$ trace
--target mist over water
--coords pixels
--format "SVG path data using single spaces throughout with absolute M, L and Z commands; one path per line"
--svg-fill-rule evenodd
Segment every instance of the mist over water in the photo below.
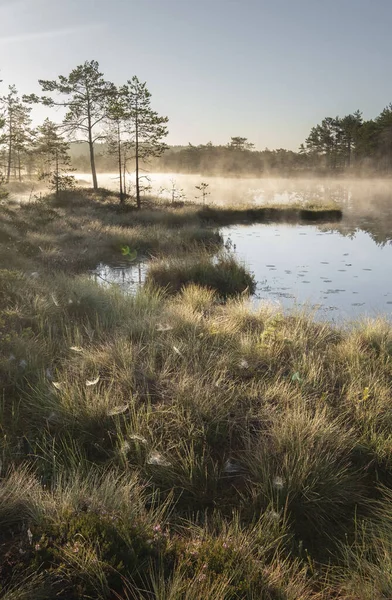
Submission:
M 384 244 L 392 239 L 392 179 L 324 179 L 310 178 L 306 179 L 286 178 L 240 178 L 208 177 L 196 175 L 152 173 L 148 175 L 151 187 L 148 194 L 170 200 L 173 181 L 177 190 L 182 190 L 187 202 L 200 202 L 200 192 L 194 187 L 203 181 L 207 183 L 209 194 L 206 199 L 206 203 L 222 205 L 238 204 L 255 205 L 262 205 L 286 203 L 317 203 L 322 204 L 335 202 L 342 208 L 344 216 L 341 223 L 333 225 L 333 229 L 344 235 L 352 235 L 358 230 L 366 231 L 377 243 Z M 116 191 L 118 187 L 118 180 L 115 174 L 99 173 L 99 185 Z M 92 181 L 88 174 L 77 174 L 79 183 L 90 186 Z
M 199 185 L 202 181 L 207 183 L 209 193 L 208 202 L 218 204 L 233 204 L 244 203 L 255 204 L 309 202 L 337 202 L 346 209 L 364 212 L 373 209 L 377 209 L 380 203 L 387 209 L 392 212 L 392 179 L 374 179 L 280 178 L 239 178 L 208 176 L 195 174 L 161 173 L 146 173 L 145 184 L 149 183 L 151 187 L 149 194 L 169 198 L 173 180 L 176 188 L 183 191 L 187 201 L 194 201 L 199 194 L 195 186 Z M 99 173 L 98 178 L 99 186 L 118 191 L 118 175 L 114 173 Z M 90 174 L 76 174 L 75 176 L 80 184 L 91 186 L 92 182 Z M 132 177 L 128 182 L 132 184 Z M 163 187 L 166 191 L 161 193 Z

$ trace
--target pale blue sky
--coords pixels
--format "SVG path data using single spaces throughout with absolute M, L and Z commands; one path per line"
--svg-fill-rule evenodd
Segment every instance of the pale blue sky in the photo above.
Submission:
M 313 126 L 325 116 L 343 115 L 360 108 L 366 118 L 375 117 L 392 99 L 392 0 L 0 0 L 0 59 L 1 95 L 6 92 L 5 84 L 14 83 L 22 93 L 39 92 L 38 78 L 49 79 L 68 72 L 75 66 L 87 60 L 97 59 L 107 78 L 119 84 L 135 74 L 149 83 L 154 108 L 170 118 L 168 143 L 179 144 L 212 142 L 225 144 L 232 135 L 246 136 L 260 148 L 286 147 L 296 150 Z

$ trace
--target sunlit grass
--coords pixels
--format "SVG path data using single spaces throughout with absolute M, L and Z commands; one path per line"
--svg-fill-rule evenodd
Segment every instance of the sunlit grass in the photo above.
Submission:
M 391 597 L 392 477 L 391 451 L 392 327 L 385 319 L 365 320 L 343 327 L 318 322 L 306 311 L 285 315 L 276 306 L 262 304 L 256 309 L 246 300 L 254 282 L 247 270 L 229 255 L 215 254 L 221 243 L 218 233 L 200 215 L 201 207 L 170 210 L 151 204 L 142 211 L 118 210 L 110 194 L 85 194 L 86 207 L 77 196 L 66 195 L 57 203 L 5 208 L 0 240 L 6 268 L 0 271 L 0 595 L 8 600 L 47 599 L 205 599 L 366 600 Z M 147 283 L 131 296 L 114 287 L 101 287 L 87 276 L 74 274 L 104 256 L 131 259 L 142 250 L 153 255 Z
M 268 222 L 272 221 L 295 222 L 310 220 L 335 220 L 341 218 L 341 211 L 334 206 L 270 206 L 257 208 L 251 207 L 205 207 L 196 205 L 172 206 L 148 200 L 139 212 L 131 206 L 120 207 L 116 196 L 106 190 L 95 191 L 79 189 L 62 194 L 59 198 L 45 197 L 39 200 L 19 204 L 12 201 L 2 207 L 2 220 L 0 226 L 0 239 L 4 264 L 11 264 L 26 271 L 47 270 L 61 270 L 69 272 L 78 272 L 95 267 L 100 261 L 113 264 L 130 262 L 138 258 L 164 256 L 181 256 L 196 250 L 215 252 L 223 247 L 223 239 L 216 227 L 237 223 Z
M 248 597 L 293 598 L 354 598 L 388 597 L 391 587 L 387 561 L 392 533 L 392 520 L 389 515 L 391 470 L 390 453 L 391 326 L 383 321 L 365 321 L 345 330 L 315 322 L 305 313 L 286 316 L 267 304 L 253 311 L 243 296 L 222 305 L 217 291 L 192 284 L 173 297 L 147 286 L 131 297 L 114 288 L 102 288 L 84 276 L 27 276 L 15 271 L 1 272 L 1 344 L 0 371 L 3 392 L 0 415 L 1 437 L 0 524 L 9 567 L 1 572 L 5 598 L 25 598 L 35 584 L 41 597 L 50 598 L 54 588 L 58 597 L 135 598 L 163 597 L 216 598 Z

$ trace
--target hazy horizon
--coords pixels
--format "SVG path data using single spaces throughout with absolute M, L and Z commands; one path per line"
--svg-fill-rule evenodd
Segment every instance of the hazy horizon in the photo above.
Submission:
M 176 0 L 114 0 L 109 4 L 103 0 L 66 1 L 54 0 L 0 0 L 0 42 L 4 57 L 0 64 L 1 94 L 5 94 L 8 84 L 14 83 L 21 93 L 39 92 L 38 80 L 55 78 L 87 60 L 96 59 L 107 78 L 119 84 L 135 74 L 148 83 L 156 109 L 170 118 L 169 145 L 179 145 L 208 143 L 226 144 L 233 135 L 248 137 L 258 149 L 282 147 L 297 150 L 313 126 L 326 116 L 344 115 L 360 108 L 366 119 L 374 117 L 392 100 L 392 81 L 387 76 L 392 45 L 389 28 L 392 16 L 392 4 L 386 0 L 353 0 L 324 2 L 312 0 L 274 0 L 220 0 L 191 2 Z M 41 121 L 45 113 L 44 107 L 34 107 L 34 121 Z M 52 110 L 53 119 L 61 118 Z

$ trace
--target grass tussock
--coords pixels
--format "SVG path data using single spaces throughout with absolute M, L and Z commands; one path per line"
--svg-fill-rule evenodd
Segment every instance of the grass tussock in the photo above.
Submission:
M 63 273 L 28 276 L 16 268 L 0 272 L 0 433 L 0 587 L 2 598 L 119 599 L 179 598 L 302 600 L 390 598 L 391 594 L 392 496 L 391 434 L 392 328 L 385 320 L 364 321 L 347 330 L 316 322 L 304 313 L 285 316 L 267 305 L 253 311 L 244 298 L 233 298 L 222 304 L 223 287 L 233 276 L 231 263 L 221 281 L 213 268 L 178 264 L 159 286 L 148 285 L 133 296 L 122 295 L 116 288 L 102 288 L 87 278 Z M 174 283 L 179 293 L 171 297 L 157 288 Z
M 195 254 L 185 259 L 169 258 L 152 261 L 147 272 L 146 283 L 164 289 L 171 293 L 176 293 L 189 284 L 193 284 L 209 288 L 215 292 L 220 298 L 224 299 L 241 294 L 253 294 L 256 286 L 254 278 L 243 265 L 239 264 L 233 256 L 227 255 L 222 255 L 215 259 L 211 259 L 207 254 Z
M 141 211 L 117 207 L 117 198 L 102 190 L 66 194 L 59 198 L 20 206 L 4 205 L 0 230 L 1 255 L 5 266 L 0 272 L 0 593 L 4 599 L 123 600 L 177 599 L 360 600 L 391 598 L 392 511 L 391 412 L 392 366 L 392 327 L 384 320 L 364 321 L 346 329 L 316 322 L 306 313 L 284 315 L 267 304 L 254 311 L 245 298 L 255 288 L 252 276 L 228 254 L 211 255 L 222 243 L 215 225 L 262 218 L 267 215 L 201 207 L 159 207 L 151 202 Z M 106 258 L 133 260 L 135 253 L 163 257 L 150 262 L 146 285 L 134 295 L 123 294 L 115 287 L 102 287 L 77 271 Z

